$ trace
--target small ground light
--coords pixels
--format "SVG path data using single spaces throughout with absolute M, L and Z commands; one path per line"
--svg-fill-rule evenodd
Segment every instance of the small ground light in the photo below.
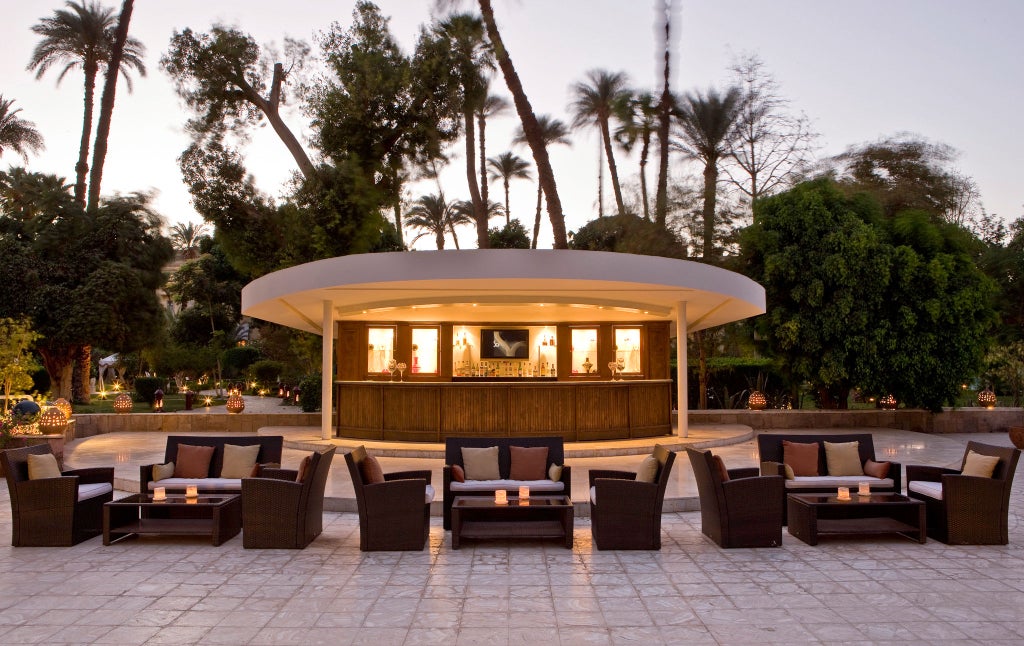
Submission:
M 987 387 L 978 393 L 977 398 L 978 405 L 990 409 L 995 408 L 997 401 L 997 395 L 989 388 Z
M 896 399 L 893 394 L 889 394 L 879 399 L 879 404 L 882 409 L 890 410 L 894 410 L 898 407 L 898 403 Z
M 748 408 L 752 410 L 764 410 L 767 406 L 767 399 L 764 393 L 757 390 L 755 390 L 750 393 L 748 400 Z

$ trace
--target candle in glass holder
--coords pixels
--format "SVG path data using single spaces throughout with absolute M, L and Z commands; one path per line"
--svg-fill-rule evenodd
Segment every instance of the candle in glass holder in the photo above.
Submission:
M 186 490 L 186 498 L 195 498 L 198 496 L 197 485 L 187 485 Z
M 153 500 L 156 501 L 162 501 L 166 500 L 166 491 L 165 487 L 154 487 Z
M 507 504 L 507 494 L 506 490 L 496 490 L 495 495 L 495 503 L 500 505 Z
M 866 482 L 861 482 L 858 486 L 858 495 L 863 496 L 871 496 L 870 487 L 870 483 Z
M 528 500 L 530 496 L 530 491 L 528 486 L 519 486 L 519 498 L 522 500 Z
M 849 500 L 850 496 L 849 487 L 839 487 L 837 497 L 840 500 Z

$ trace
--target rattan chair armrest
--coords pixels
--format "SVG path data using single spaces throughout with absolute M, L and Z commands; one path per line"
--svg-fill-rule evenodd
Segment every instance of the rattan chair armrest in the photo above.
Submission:
M 780 462 L 766 461 L 760 462 L 760 475 L 767 476 L 782 475 L 783 477 L 785 473 L 784 464 Z
M 414 479 L 393 480 L 363 486 L 363 495 L 365 500 L 367 512 L 371 515 L 389 515 L 393 513 L 407 513 L 418 509 L 422 510 L 426 503 L 425 496 L 427 482 L 423 479 L 418 478 Z
M 252 514 L 267 514 L 271 506 L 276 510 L 285 509 L 290 514 L 294 514 L 298 509 L 303 485 L 297 482 L 271 478 L 242 478 L 241 483 L 243 513 L 246 517 Z M 285 518 L 281 518 L 282 522 L 290 522 Z
M 893 480 L 895 493 L 900 493 L 903 487 L 902 478 L 902 464 L 897 462 L 890 461 L 890 469 L 888 475 L 889 478 Z
M 413 470 L 409 471 L 395 472 L 384 474 L 385 481 L 401 480 L 408 479 L 422 479 L 426 480 L 426 484 L 431 484 L 432 474 L 431 470 Z
M 276 468 L 266 467 L 261 467 L 257 477 L 262 478 L 289 481 L 295 482 L 298 475 L 298 471 L 293 469 Z
M 21 512 L 59 507 L 73 506 L 77 501 L 79 479 L 74 476 L 65 476 L 63 477 L 27 480 L 16 483 L 18 494 L 19 508 Z
M 972 500 L 991 498 L 997 499 L 1001 497 L 1007 485 L 1006 481 L 987 477 L 956 475 L 943 475 L 941 479 L 943 490 L 943 500 L 947 505 L 960 503 L 968 506 Z
M 78 476 L 80 484 L 89 484 L 108 483 L 113 484 L 114 476 L 114 467 L 94 467 L 92 468 L 87 468 L 68 470 L 62 472 L 62 476 Z
M 739 468 L 727 469 L 730 480 L 746 478 L 758 477 L 761 475 L 759 467 L 746 467 L 744 468 Z
M 935 466 L 925 465 L 906 465 L 906 472 L 907 481 L 924 481 L 941 482 L 943 475 L 959 475 L 960 471 L 953 469 Z
M 726 498 L 730 505 L 738 501 L 762 507 L 768 501 L 781 500 L 785 487 L 785 477 L 777 476 L 758 476 L 733 479 L 722 483 L 723 491 Z
M 631 480 L 635 480 L 636 476 L 635 472 L 615 470 L 589 470 L 589 486 L 594 487 L 596 479 L 608 479 Z
M 631 509 L 647 509 L 656 502 L 658 485 L 654 483 L 640 482 L 634 480 L 618 478 L 599 478 L 593 481 L 596 492 L 597 505 L 604 511 L 610 511 L 617 510 L 627 514 Z

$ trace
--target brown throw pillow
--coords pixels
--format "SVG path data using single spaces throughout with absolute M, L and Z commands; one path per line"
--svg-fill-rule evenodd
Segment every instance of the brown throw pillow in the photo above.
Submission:
M 209 476 L 210 463 L 214 452 L 215 446 L 199 446 L 184 444 L 178 444 L 173 477 L 180 478 L 205 478 Z
M 547 463 L 548 447 L 526 447 L 510 446 L 510 480 L 545 480 Z
M 713 462 L 719 473 L 721 481 L 724 482 L 729 481 L 730 477 L 727 469 L 724 462 L 720 456 L 714 455 L 712 458 Z
M 783 462 L 791 467 L 795 476 L 818 476 L 818 460 L 819 444 L 815 443 L 797 443 L 783 440 Z
M 296 478 L 296 482 L 302 483 L 305 479 L 311 470 L 310 467 L 312 459 L 312 455 L 306 455 L 300 462 L 297 472 Z
M 465 472 L 462 466 L 456 464 L 451 466 L 451 472 L 452 480 L 459 482 L 465 482 Z
M 884 479 L 887 477 L 891 467 L 891 462 L 876 462 L 872 460 L 867 460 L 864 465 L 863 470 L 864 474 L 875 478 Z
M 383 483 L 385 480 L 381 465 L 375 457 L 371 456 L 367 456 L 360 464 L 360 469 L 364 484 L 372 484 Z

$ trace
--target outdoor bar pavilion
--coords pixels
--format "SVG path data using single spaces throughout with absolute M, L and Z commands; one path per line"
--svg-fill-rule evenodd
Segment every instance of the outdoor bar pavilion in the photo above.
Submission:
M 607 252 L 558 250 L 441 250 L 352 255 L 316 261 L 273 272 L 249 283 L 242 291 L 242 314 L 334 339 L 323 345 L 321 435 L 372 440 L 442 442 L 449 436 L 516 436 L 559 435 L 568 441 L 623 439 L 672 434 L 673 383 L 670 371 L 671 338 L 676 338 L 676 365 L 686 366 L 686 334 L 765 313 L 765 289 L 745 276 L 710 265 L 685 260 Z M 678 434 L 687 436 L 687 374 L 680 369 L 675 387 L 678 404 Z

